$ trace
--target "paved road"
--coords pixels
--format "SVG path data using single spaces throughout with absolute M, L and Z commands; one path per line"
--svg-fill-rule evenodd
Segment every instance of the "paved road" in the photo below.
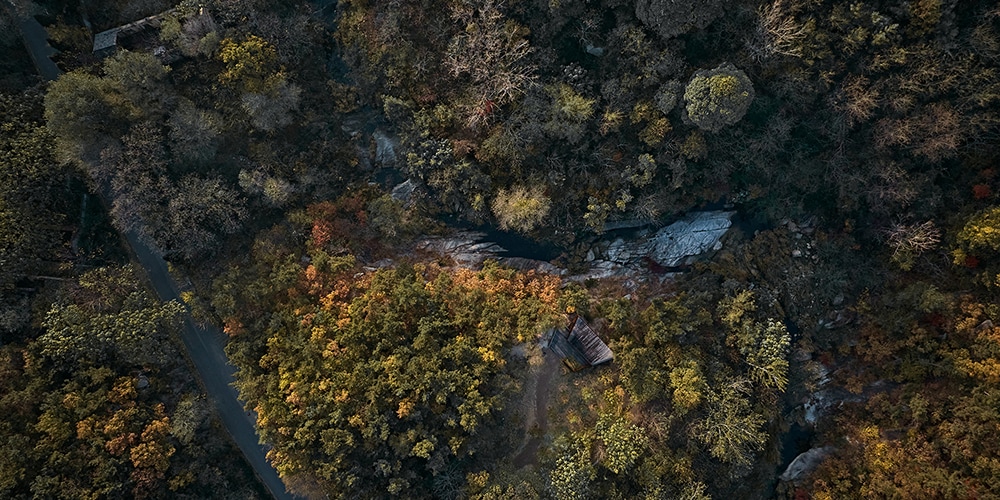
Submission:
M 214 327 L 202 327 L 195 323 L 190 314 L 186 313 L 183 319 L 182 337 L 188 356 L 193 363 L 207 393 L 214 403 L 216 412 L 227 431 L 261 481 L 276 499 L 292 499 L 296 497 L 289 494 L 274 468 L 267 462 L 264 449 L 259 442 L 255 426 L 255 415 L 246 412 L 233 385 L 235 368 L 229 364 L 223 348 L 225 341 L 223 334 Z M 159 298 L 164 301 L 179 300 L 178 287 L 168 272 L 167 264 L 131 231 L 124 234 L 134 258 L 145 272 L 146 276 Z M 55 80 L 62 72 L 49 58 L 57 52 L 49 46 L 45 30 L 34 18 L 18 18 L 18 23 L 24 42 L 30 53 L 40 74 L 47 80 Z M 5 0 L 3 4 L 12 14 L 17 10 Z
M 292 499 L 274 468 L 266 460 L 264 450 L 259 442 L 255 426 L 255 415 L 246 412 L 236 390 L 231 384 L 234 380 L 235 368 L 229 364 L 223 349 L 226 337 L 215 327 L 202 327 L 193 321 L 189 313 L 183 319 L 182 337 L 189 357 L 195 366 L 207 393 L 214 402 L 217 413 L 224 426 L 268 490 L 277 499 Z M 169 273 L 166 263 L 143 242 L 134 231 L 128 231 L 124 235 L 136 259 L 145 271 L 152 286 L 161 300 L 180 300 L 177 287 Z
M 15 20 L 22 34 L 22 39 L 40 75 L 45 79 L 49 81 L 55 80 L 62 72 L 50 58 L 59 52 L 48 44 L 47 35 L 40 23 L 32 17 L 20 16 L 17 9 L 10 0 L 4 0 L 3 5 Z

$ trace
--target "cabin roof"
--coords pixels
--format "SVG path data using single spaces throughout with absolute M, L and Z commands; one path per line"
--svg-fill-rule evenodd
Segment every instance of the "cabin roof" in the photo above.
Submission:
M 158 28 L 162 22 L 166 17 L 174 14 L 177 8 L 172 8 L 163 12 L 140 19 L 99 33 L 94 36 L 93 52 L 97 52 L 117 46 L 119 34 L 126 35 L 133 34 L 143 30 L 149 27 Z
M 117 36 L 119 29 L 114 27 L 113 29 L 107 30 L 100 33 L 96 34 L 94 38 L 93 51 L 96 52 L 116 46 L 117 42 Z
M 543 338 L 543 345 L 566 361 L 576 369 L 602 364 L 613 360 L 613 353 L 581 316 L 577 316 L 571 324 L 569 331 L 564 328 L 554 328 L 548 331 Z
M 578 316 L 569 335 L 569 342 L 582 353 L 590 366 L 601 364 L 613 360 L 613 354 L 609 347 L 606 345 L 583 318 Z

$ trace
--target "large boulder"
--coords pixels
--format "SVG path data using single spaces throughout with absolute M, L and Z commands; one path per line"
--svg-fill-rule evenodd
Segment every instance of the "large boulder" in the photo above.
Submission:
M 430 237 L 418 243 L 417 249 L 450 257 L 458 266 L 475 268 L 490 259 L 515 268 L 524 270 L 531 269 L 565 276 L 569 280 L 575 281 L 622 276 L 645 276 L 649 274 L 650 261 L 667 269 L 690 264 L 699 256 L 707 252 L 722 249 L 721 239 L 732 225 L 731 219 L 736 212 L 728 211 L 709 211 L 692 213 L 644 238 L 630 239 L 618 238 L 608 243 L 597 245 L 588 252 L 587 260 L 590 270 L 568 277 L 566 271 L 549 263 L 528 258 L 505 256 L 508 251 L 496 243 L 485 241 L 486 234 L 470 231 L 460 231 L 448 237 Z
M 634 239 L 617 238 L 609 243 L 595 245 L 588 254 L 590 272 L 577 276 L 585 278 L 603 278 L 615 276 L 643 276 L 648 274 L 651 263 L 664 268 L 671 268 L 691 264 L 699 256 L 707 252 L 722 249 L 721 239 L 731 226 L 731 220 L 735 212 L 729 211 L 710 211 L 692 213 L 677 221 L 660 229 L 651 235 Z
M 460 267 L 477 268 L 485 261 L 491 259 L 497 259 L 499 255 L 507 251 L 495 243 L 483 241 L 486 237 L 483 233 L 468 231 L 461 231 L 447 237 L 432 237 L 419 242 L 415 247 L 419 250 L 434 253 L 449 257 Z
M 372 135 L 376 146 L 375 161 L 383 167 L 388 168 L 396 168 L 398 165 L 398 157 L 397 150 L 399 146 L 398 138 L 385 132 L 380 129 L 376 129 Z
M 813 470 L 828 456 L 835 450 L 832 446 L 823 446 L 825 447 L 813 448 L 798 455 L 781 475 L 779 480 L 787 482 L 795 482 L 809 473 Z
M 713 250 L 721 249 L 721 239 L 731 226 L 731 219 L 735 212 L 714 211 L 710 212 L 696 212 L 672 224 L 660 229 L 649 241 L 651 245 L 648 257 L 660 265 L 666 267 L 674 267 L 687 263 L 688 258 Z

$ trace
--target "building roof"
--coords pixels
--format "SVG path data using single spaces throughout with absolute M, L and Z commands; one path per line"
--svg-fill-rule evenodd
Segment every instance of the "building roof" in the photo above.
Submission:
M 578 316 L 572 323 L 569 331 L 563 328 L 554 328 L 550 330 L 543 336 L 542 345 L 562 358 L 572 369 L 576 370 L 605 363 L 613 360 L 613 354 L 609 347 L 605 344 L 583 318 Z
M 589 365 L 597 365 L 613 360 L 613 354 L 609 347 L 604 343 L 589 325 L 582 318 L 578 316 L 569 335 L 569 343 L 583 353 Z
M 97 34 L 94 37 L 93 51 L 96 52 L 116 46 L 117 42 L 117 37 L 119 30 L 117 27 Z
M 98 52 L 102 50 L 114 47 L 117 45 L 119 34 L 126 35 L 138 32 L 148 27 L 158 28 L 164 19 L 175 12 L 177 8 L 172 8 L 163 12 L 101 32 L 95 35 L 94 40 L 93 51 Z

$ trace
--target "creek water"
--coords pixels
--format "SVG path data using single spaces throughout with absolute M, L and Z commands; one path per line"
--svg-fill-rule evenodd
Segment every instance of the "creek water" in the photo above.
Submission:
M 777 475 L 785 470 L 798 455 L 807 451 L 811 448 L 815 437 L 815 432 L 812 428 L 801 425 L 797 423 L 793 423 L 788 430 L 781 437 L 781 445 L 780 462 L 777 469 Z

